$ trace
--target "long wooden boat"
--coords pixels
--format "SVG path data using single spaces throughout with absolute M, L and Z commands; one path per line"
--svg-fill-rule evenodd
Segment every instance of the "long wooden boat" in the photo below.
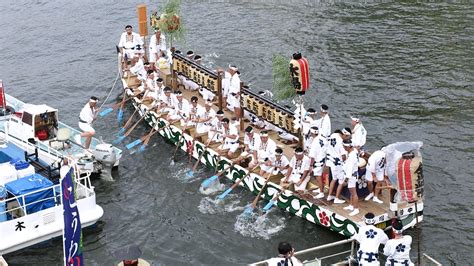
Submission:
M 405 200 L 397 203 L 391 203 L 388 195 L 384 192 L 383 204 L 360 200 L 360 214 L 351 217 L 343 208 L 346 204 L 334 204 L 323 199 L 317 199 L 298 195 L 290 190 L 284 190 L 278 197 L 276 205 L 283 210 L 292 214 L 346 236 L 350 236 L 357 232 L 359 226 L 363 225 L 363 215 L 369 211 L 375 213 L 376 225 L 380 228 L 385 229 L 391 227 L 391 219 L 396 217 L 402 220 L 405 228 L 412 227 L 423 220 L 423 195 L 422 176 L 420 172 L 418 183 L 420 183 L 415 192 L 416 196 L 414 201 L 410 202 Z M 141 116 L 145 115 L 144 120 L 150 127 L 154 127 L 165 140 L 175 145 L 179 145 L 180 149 L 186 152 L 192 150 L 192 156 L 196 159 L 201 158 L 201 163 L 212 169 L 222 170 L 233 164 L 230 158 L 219 156 L 216 150 L 216 146 L 211 146 L 206 149 L 204 143 L 196 140 L 177 123 L 165 128 L 167 121 L 153 111 L 145 112 L 149 107 L 141 103 L 137 98 L 130 101 L 134 109 L 138 111 Z M 221 89 L 221 74 L 193 61 L 178 53 L 172 53 L 174 76 L 169 69 L 159 70 L 158 74 L 164 79 L 166 86 L 177 87 L 178 83 L 176 75 L 178 72 L 189 80 L 219 96 Z M 294 135 L 298 133 L 293 127 L 294 113 L 286 108 L 261 95 L 241 86 L 241 105 L 242 109 Z M 265 179 L 256 173 L 247 176 L 240 185 L 256 195 L 264 188 L 261 198 L 269 201 L 283 189 L 278 182 L 270 182 L 264 187 Z M 232 166 L 225 176 L 234 183 L 247 175 L 248 170 L 237 164 Z M 136 90 L 142 83 L 133 75 L 126 77 L 122 74 L 122 84 L 124 89 L 129 88 Z M 284 151 L 289 160 L 293 155 L 293 148 L 283 143 L 278 137 L 277 132 L 271 131 L 269 135 Z M 198 97 L 201 104 L 205 102 L 197 91 L 182 90 L 184 98 L 189 101 L 192 96 Z M 359 179 L 358 193 L 360 198 L 368 194 L 364 179 Z M 231 118 L 234 114 L 224 109 L 226 117 Z M 240 130 L 240 142 L 243 143 L 243 130 Z M 216 102 L 213 107 L 215 111 L 220 110 Z M 249 121 L 245 121 L 244 126 L 249 125 Z M 180 142 L 182 134 L 184 141 Z M 127 90 L 131 96 L 131 91 Z M 364 172 L 364 168 L 359 170 Z

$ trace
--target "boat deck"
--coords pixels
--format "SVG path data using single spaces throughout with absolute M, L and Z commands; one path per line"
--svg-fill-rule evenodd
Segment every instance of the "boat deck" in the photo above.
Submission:
M 389 211 L 389 196 L 387 191 L 382 191 L 382 196 L 378 198 L 383 201 L 383 204 L 379 204 L 372 201 L 366 201 L 362 198 L 359 198 L 359 207 L 360 213 L 352 217 L 349 216 L 349 211 L 342 209 L 346 207 L 349 199 L 345 198 L 346 203 L 342 204 L 334 204 L 333 201 L 327 201 L 326 198 L 320 199 L 315 199 L 311 196 L 307 194 L 299 196 L 301 198 L 319 206 L 324 206 L 328 209 L 345 217 L 349 218 L 356 223 L 363 222 L 365 213 L 369 212 L 373 212 L 376 216 L 388 213 Z M 283 142 L 275 131 L 269 131 L 269 137 L 276 142 L 277 146 L 282 148 L 286 157 L 291 161 L 296 144 L 289 145 Z M 198 104 L 203 105 L 204 100 L 196 89 L 196 91 L 187 90 L 180 88 L 181 92 L 183 93 L 183 97 L 189 101 L 193 95 L 199 98 Z M 129 88 L 135 89 L 139 87 L 140 83 L 136 77 L 132 76 L 126 81 Z M 225 108 L 224 109 L 225 117 L 230 119 L 234 117 L 234 113 Z M 282 176 L 272 176 L 271 181 L 279 185 L 279 180 Z M 316 189 L 318 185 L 315 185 L 310 182 L 307 187 L 308 190 Z M 244 130 L 239 130 L 240 139 L 242 144 L 244 137 Z M 325 192 L 327 197 L 328 185 L 328 178 L 325 178 Z M 216 111 L 220 110 L 216 100 L 212 108 Z M 244 128 L 251 124 L 244 119 Z M 327 167 L 324 171 L 323 176 L 327 177 L 328 170 Z M 220 144 L 210 145 L 210 148 L 215 148 Z M 173 124 L 181 129 L 183 128 L 178 123 Z M 258 167 L 253 173 L 258 173 L 259 169 Z M 202 141 L 206 141 L 207 136 L 204 136 Z M 238 150 L 234 158 L 238 157 L 239 151 Z M 404 208 L 406 204 L 399 206 Z M 290 190 L 294 191 L 291 185 Z M 162 79 L 166 80 L 168 79 L 164 78 Z

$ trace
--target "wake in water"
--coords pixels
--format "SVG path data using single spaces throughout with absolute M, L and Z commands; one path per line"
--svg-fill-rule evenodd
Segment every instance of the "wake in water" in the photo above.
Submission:
M 228 213 L 230 212 L 241 211 L 245 210 L 243 206 L 241 206 L 240 198 L 235 195 L 229 195 L 225 201 L 221 200 L 214 197 L 206 197 L 202 198 L 198 208 L 201 213 L 208 214 Z
M 234 230 L 242 235 L 246 237 L 269 239 L 274 235 L 281 231 L 286 227 L 285 220 L 283 217 L 279 218 L 268 215 L 272 212 L 261 214 L 259 210 L 255 210 L 252 214 L 241 213 L 241 214 L 237 216 L 237 219 L 234 225 Z

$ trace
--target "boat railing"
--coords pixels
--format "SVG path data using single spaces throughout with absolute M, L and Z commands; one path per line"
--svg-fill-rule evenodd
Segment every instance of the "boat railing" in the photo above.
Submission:
M 355 240 L 350 239 L 347 239 L 335 242 L 295 252 L 294 256 L 301 260 L 304 265 L 310 266 L 323 265 L 327 265 L 341 262 L 342 261 L 351 262 L 355 255 L 355 248 L 356 250 Z M 255 266 L 269 265 L 265 260 L 249 264 Z M 329 252 L 328 249 L 332 249 Z
M 24 216 L 28 215 L 27 207 L 33 205 L 51 200 L 55 201 L 54 202 L 55 206 L 62 205 L 62 197 L 60 183 L 52 186 L 32 191 L 28 193 L 18 196 L 10 197 L 6 199 L 0 201 L 0 205 L 7 206 L 5 211 L 0 212 L 0 216 L 1 216 L 7 213 L 14 214 L 14 213 L 18 214 L 18 210 L 22 212 L 18 215 L 16 215 L 13 219 Z M 77 168 L 74 169 L 75 175 L 74 181 L 75 185 L 75 189 L 77 200 L 89 197 L 95 194 L 94 188 L 91 184 L 90 177 L 90 172 L 83 173 L 80 176 Z M 30 196 L 49 190 L 52 190 L 53 196 L 48 197 L 44 198 L 34 201 L 26 203 L 26 199 Z M 18 204 L 18 207 L 13 205 Z

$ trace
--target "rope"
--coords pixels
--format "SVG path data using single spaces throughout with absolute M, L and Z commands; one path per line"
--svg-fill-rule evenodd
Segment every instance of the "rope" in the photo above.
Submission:
M 109 92 L 107 96 L 103 102 L 100 106 L 99 108 L 100 110 L 107 101 L 114 89 L 117 81 L 120 75 L 120 73 L 121 72 L 117 71 L 117 75 Z

